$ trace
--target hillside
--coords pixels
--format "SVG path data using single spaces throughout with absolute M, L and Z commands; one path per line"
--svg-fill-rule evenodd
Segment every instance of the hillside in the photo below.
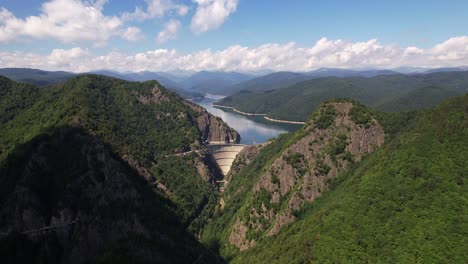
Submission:
M 36 69 L 24 68 L 0 68 L 0 76 L 4 76 L 14 81 L 28 83 L 40 86 L 44 86 L 57 84 L 79 75 L 83 75 L 83 73 L 78 74 L 76 73 L 61 71 L 45 71 Z M 172 90 L 184 98 L 201 97 L 203 94 L 192 91 L 187 91 L 181 88 L 173 81 L 166 77 L 162 74 L 151 72 L 121 73 L 113 71 L 103 70 L 90 72 L 93 74 L 98 74 L 129 81 L 143 81 L 156 80 L 167 88 Z
M 0 243 L 2 252 L 20 250 L 25 244 L 38 261 L 82 263 L 99 259 L 109 262 L 124 257 L 163 262 L 183 262 L 188 259 L 217 261 L 215 256 L 198 243 L 186 230 L 196 234 L 209 218 L 217 204 L 216 180 L 220 174 L 201 142 L 207 141 L 237 141 L 239 137 L 237 133 L 201 108 L 183 100 L 154 81 L 141 83 L 125 81 L 97 75 L 84 75 L 55 86 L 41 87 L 14 82 L 2 77 L 0 81 L 0 185 L 2 189 L 0 196 Z M 41 239 L 46 239 L 48 243 L 37 243 L 34 237 L 17 234 L 50 226 L 72 222 L 79 218 L 79 223 L 67 228 L 45 234 Z M 178 153 L 194 150 L 190 155 L 178 155 Z
M 284 228 L 296 220 L 296 214 L 306 205 L 318 198 L 327 188 L 329 180 L 335 178 L 337 174 L 346 170 L 353 164 L 360 161 L 364 155 L 372 152 L 384 143 L 384 132 L 382 127 L 379 123 L 362 105 L 344 100 L 340 100 L 327 103 L 320 107 L 301 130 L 292 134 L 285 135 L 267 145 L 259 152 L 258 157 L 245 167 L 241 169 L 236 169 L 240 173 L 228 175 L 229 183 L 223 197 L 226 205 L 226 211 L 221 214 L 213 226 L 209 226 L 205 234 L 207 241 L 218 239 L 225 242 L 224 254 L 235 252 L 234 248 L 243 251 L 255 246 L 260 241 L 266 237 L 274 236 Z M 229 227 L 222 233 L 222 237 L 214 238 L 214 230 L 226 225 Z M 239 156 L 233 165 L 235 169 L 240 164 L 245 162 L 245 157 Z
M 77 74 L 69 72 L 59 71 L 45 71 L 36 69 L 24 68 L 2 68 L 0 71 L 0 75 L 8 78 L 15 81 L 34 84 L 39 86 L 43 86 L 55 84 L 65 81 L 77 75 Z
M 348 262 L 423 263 L 465 263 L 468 258 L 467 247 L 468 200 L 466 183 L 468 167 L 468 129 L 468 95 L 450 100 L 428 111 L 420 112 L 414 121 L 373 155 L 370 155 L 359 164 L 330 182 L 330 189 L 306 209 L 298 214 L 298 221 L 272 238 L 266 239 L 234 259 L 231 263 L 250 263 L 254 260 L 258 263 Z
M 454 95 L 460 95 L 468 92 L 468 71 L 462 72 L 441 72 L 422 75 L 381 75 L 369 78 L 359 77 L 341 78 L 331 77 L 314 79 L 298 83 L 288 87 L 266 92 L 242 91 L 237 94 L 222 99 L 217 104 L 234 107 L 238 110 L 251 113 L 263 113 L 272 118 L 299 121 L 304 121 L 313 110 L 324 101 L 334 98 L 348 98 L 360 101 L 368 106 L 382 110 L 404 111 L 433 106 Z M 429 86 L 438 88 L 439 92 L 434 93 L 434 89 L 421 101 L 418 90 Z M 400 103 L 405 100 L 411 104 Z
M 324 263 L 375 262 L 406 263 L 411 262 L 464 263 L 468 258 L 466 251 L 468 200 L 466 185 L 468 130 L 468 95 L 449 100 L 432 109 L 409 114 L 377 114 L 370 112 L 360 104 L 341 100 L 329 102 L 321 106 L 309 120 L 303 129 L 293 134 L 281 136 L 268 144 L 248 158 L 244 155 L 239 157 L 234 166 L 239 173 L 232 175 L 224 195 L 225 207 L 206 228 L 204 234 L 204 242 L 233 263 Z

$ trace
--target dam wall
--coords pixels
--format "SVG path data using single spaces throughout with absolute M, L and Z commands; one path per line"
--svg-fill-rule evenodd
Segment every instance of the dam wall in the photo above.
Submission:
M 231 166 L 237 155 L 245 146 L 241 144 L 221 143 L 211 143 L 207 145 L 207 147 L 209 152 L 213 157 L 220 168 L 224 176 L 226 176 L 230 170 Z

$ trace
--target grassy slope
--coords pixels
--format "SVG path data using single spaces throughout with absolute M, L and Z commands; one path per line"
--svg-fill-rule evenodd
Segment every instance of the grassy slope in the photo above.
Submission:
M 342 175 L 333 183 L 333 187 L 300 216 L 300 220 L 273 238 L 266 240 L 235 258 L 233 263 L 301 263 L 305 262 L 330 263 L 366 262 L 377 263 L 465 263 L 468 259 L 467 249 L 468 223 L 468 190 L 466 185 L 468 166 L 468 94 L 448 101 L 433 109 L 422 112 L 412 124 L 401 132 L 374 155 L 370 156 L 352 170 Z

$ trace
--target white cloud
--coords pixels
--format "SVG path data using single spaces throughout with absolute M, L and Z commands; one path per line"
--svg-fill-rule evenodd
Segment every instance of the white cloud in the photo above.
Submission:
M 181 16 L 185 16 L 188 12 L 189 8 L 185 5 L 173 3 L 171 0 L 145 0 L 146 5 L 147 5 L 145 10 L 141 9 L 140 7 L 136 7 L 133 12 L 127 12 L 122 15 L 122 19 L 126 21 L 131 20 L 142 21 L 159 17 L 163 17 L 167 12 L 174 11 Z
M 235 45 L 219 51 L 203 50 L 187 54 L 181 53 L 173 49 L 160 49 L 133 54 L 127 54 L 115 51 L 99 56 L 94 56 L 87 50 L 76 48 L 65 50 L 54 50 L 48 55 L 38 55 L 29 53 L 9 52 L 0 52 L 0 67 L 24 67 L 39 68 L 49 70 L 64 70 L 80 72 L 101 69 L 110 69 L 122 71 L 162 71 L 178 69 L 189 70 L 255 71 L 268 69 L 278 71 L 306 71 L 324 67 L 353 68 L 373 68 L 420 67 L 453 67 L 463 65 L 468 65 L 468 36 L 460 36 L 451 38 L 430 48 L 406 47 L 395 45 L 384 45 L 373 39 L 362 42 L 352 42 L 341 40 L 331 40 L 323 38 L 310 47 L 299 47 L 294 43 L 278 44 L 272 43 L 254 47 Z
M 169 20 L 164 26 L 163 30 L 160 32 L 159 33 L 156 39 L 157 43 L 163 43 L 169 40 L 175 39 L 177 36 L 177 34 L 181 26 L 181 23 L 177 20 Z
M 135 27 L 129 27 L 123 32 L 122 37 L 123 38 L 130 41 L 137 41 L 143 39 L 144 39 L 144 37 L 139 28 Z
M 122 20 L 114 16 L 106 16 L 102 13 L 102 9 L 107 0 L 86 1 L 76 0 L 51 0 L 43 4 L 41 8 L 41 13 L 37 16 L 31 16 L 21 19 L 14 16 L 11 12 L 3 7 L 0 12 L 0 42 L 6 42 L 25 38 L 48 39 L 52 38 L 67 43 L 83 41 L 90 41 L 95 43 L 95 45 L 104 45 L 111 37 L 124 35 L 124 37 L 131 39 L 136 37 L 139 32 L 134 28 L 124 28 Z
M 225 21 L 230 14 L 236 11 L 238 0 L 192 0 L 198 4 L 195 15 L 192 18 L 191 25 L 191 29 L 193 33 L 199 34 L 210 30 L 219 28 Z

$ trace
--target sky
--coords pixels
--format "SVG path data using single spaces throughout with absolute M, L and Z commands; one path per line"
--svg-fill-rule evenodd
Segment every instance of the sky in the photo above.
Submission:
M 464 0 L 326 0 L 292 0 L 286 1 L 268 0 L 0 0 L 0 67 L 23 67 L 80 72 L 103 69 L 122 71 L 148 71 L 199 70 L 254 72 L 267 70 L 280 71 L 307 71 L 326 67 L 368 69 L 389 69 L 401 67 L 452 67 L 468 65 L 468 1 Z

